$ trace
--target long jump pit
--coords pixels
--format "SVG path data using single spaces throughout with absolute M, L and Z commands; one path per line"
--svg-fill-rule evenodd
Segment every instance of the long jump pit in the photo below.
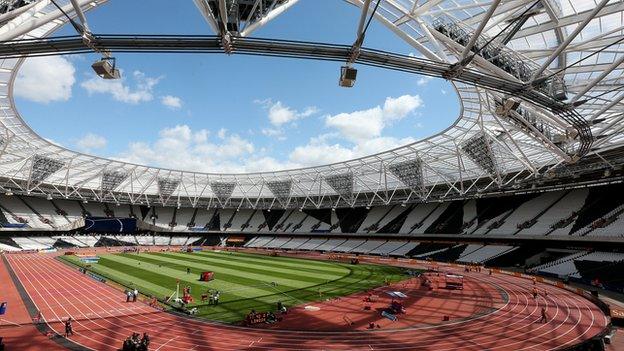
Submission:
M 63 333 L 63 319 L 73 315 L 75 335 L 63 339 L 73 350 L 118 350 L 129 334 L 147 332 L 151 338 L 150 350 L 433 350 L 437 351 L 526 350 L 565 350 L 584 345 L 596 345 L 609 328 L 610 320 L 606 312 L 585 294 L 557 284 L 521 275 L 498 271 L 464 272 L 462 267 L 450 265 L 437 269 L 443 275 L 430 274 L 428 285 L 419 277 L 349 296 L 291 307 L 286 314 L 277 315 L 283 319 L 276 323 L 245 327 L 224 324 L 182 316 L 154 309 L 145 304 L 138 304 L 129 309 L 120 297 L 120 292 L 109 285 L 89 278 L 48 255 L 35 254 L 7 255 L 6 260 L 19 288 L 25 291 L 23 298 L 33 304 L 45 316 L 50 329 L 59 334 Z M 463 289 L 446 290 L 443 280 L 446 273 L 463 276 Z M 392 304 L 403 309 L 390 316 L 383 315 Z M 408 262 L 385 261 L 384 264 L 412 265 Z M 415 267 L 423 264 L 413 262 Z

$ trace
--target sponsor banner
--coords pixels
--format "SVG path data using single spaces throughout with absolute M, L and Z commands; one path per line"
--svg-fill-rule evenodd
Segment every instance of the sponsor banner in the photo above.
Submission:
M 613 318 L 620 319 L 624 319 L 624 310 L 617 309 L 613 309 L 612 307 L 611 312 L 611 317 Z

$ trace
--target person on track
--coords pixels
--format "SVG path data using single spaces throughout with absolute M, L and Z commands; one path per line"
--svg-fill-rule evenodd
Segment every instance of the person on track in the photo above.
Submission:
M 546 308 L 544 307 L 542 307 L 541 312 L 541 316 L 540 323 L 547 323 L 548 321 L 546 310 Z
M 139 350 L 144 351 L 148 351 L 149 347 L 150 341 L 149 335 L 147 333 L 143 333 L 143 336 L 140 343 Z
M 72 319 L 70 316 L 67 321 L 65 323 L 65 337 L 72 336 L 74 335 L 72 323 Z
M 132 301 L 135 302 L 137 301 L 138 295 L 139 293 L 137 289 L 135 288 L 133 292 L 132 293 Z

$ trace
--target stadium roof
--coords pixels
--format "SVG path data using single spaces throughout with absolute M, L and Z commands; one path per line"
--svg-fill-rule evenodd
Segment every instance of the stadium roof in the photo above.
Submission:
M 381 0 L 375 11 L 376 0 L 347 0 L 358 12 L 363 8 L 410 45 L 426 60 L 453 64 L 443 77 L 454 80 L 466 69 L 476 70 L 539 93 L 556 103 L 557 109 L 532 103 L 511 94 L 457 81 L 453 83 L 461 105 L 460 115 L 454 124 L 442 132 L 409 145 L 370 156 L 329 165 L 284 171 L 241 174 L 199 173 L 135 165 L 79 153 L 51 143 L 33 131 L 20 115 L 14 103 L 13 84 L 24 58 L 0 58 L 0 186 L 7 192 L 87 200 L 154 204 L 267 208 L 371 205 L 458 197 L 498 190 L 540 177 L 588 155 L 600 158 L 600 153 L 622 146 L 624 110 L 624 0 L 558 0 L 449 0 Z M 225 39 L 252 35 L 254 30 L 286 12 L 298 0 L 238 0 L 238 11 L 233 11 L 231 0 L 194 0 L 210 28 Z M 4 1 L 0 7 L 0 42 L 47 37 L 66 22 L 66 17 L 48 0 L 32 1 Z M 86 11 L 104 4 L 106 0 L 73 0 Z M 56 0 L 57 4 L 68 13 L 75 14 L 70 0 Z

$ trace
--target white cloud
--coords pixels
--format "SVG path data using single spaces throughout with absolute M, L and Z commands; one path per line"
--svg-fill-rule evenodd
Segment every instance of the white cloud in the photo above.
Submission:
M 161 103 L 165 106 L 171 109 L 177 109 L 181 108 L 183 103 L 182 102 L 181 98 L 174 96 L 170 95 L 166 95 L 166 96 L 161 97 Z
M 329 143 L 324 140 L 311 139 L 309 143 L 305 145 L 296 147 L 289 155 L 289 160 L 291 164 L 298 164 L 301 166 L 313 166 L 344 161 L 385 151 L 414 142 L 414 138 L 404 138 L 400 139 L 391 137 L 379 137 L 362 141 L 362 142 L 349 147 L 338 143 Z
M 317 143 L 311 142 L 309 144 L 297 147 L 290 153 L 289 158 L 292 162 L 296 162 L 306 166 L 318 165 L 332 163 L 352 159 L 354 154 L 352 150 L 337 143 L 333 144 Z
M 379 106 L 374 108 L 366 110 L 347 113 L 343 113 L 333 116 L 327 116 L 325 119 L 325 126 L 337 129 L 341 134 L 351 141 L 355 141 L 362 140 L 367 138 L 379 136 L 384 128 L 384 119 L 382 110 Z
M 422 99 L 417 95 L 405 95 L 395 98 L 390 97 L 386 98 L 383 109 L 384 115 L 388 120 L 398 120 L 403 118 L 407 116 L 415 110 L 423 105 Z
M 95 76 L 81 83 L 81 85 L 90 95 L 95 94 L 109 94 L 117 101 L 132 104 L 136 104 L 153 100 L 153 89 L 163 77 L 148 77 L 142 72 L 138 71 L 134 71 L 132 75 L 134 82 L 134 88 L 127 84 L 127 78 L 122 74 L 122 79 L 112 80 L 105 80 Z
M 433 77 L 427 76 L 421 76 L 417 81 L 417 85 L 420 86 L 424 86 L 428 84 L 432 79 L 433 81 Z
M 65 58 L 58 56 L 52 56 L 48 57 L 39 57 L 27 59 L 20 70 L 15 83 L 15 95 L 39 103 L 47 103 L 55 101 L 66 101 L 70 99 L 72 95 L 72 88 L 76 81 L 75 76 L 75 69 L 72 63 Z
M 236 134 L 229 134 L 224 128 L 217 133 L 217 138 L 211 140 L 209 131 L 205 129 L 194 131 L 186 124 L 160 130 L 157 140 L 151 143 L 143 142 L 134 142 L 130 144 L 127 150 L 118 155 L 117 159 L 129 162 L 193 171 L 216 172 L 238 172 L 245 171 L 245 162 L 247 158 L 252 158 L 255 148 L 252 143 Z
M 261 131 L 262 134 L 270 138 L 276 139 L 280 141 L 283 141 L 287 139 L 285 135 L 284 130 L 280 128 L 263 128 Z
M 258 149 L 252 142 L 223 128 L 213 134 L 204 129 L 193 131 L 187 124 L 161 130 L 156 141 L 150 143 L 142 142 L 131 143 L 126 151 L 119 155 L 118 159 L 130 162 L 194 171 L 213 172 L 245 172 L 268 171 L 306 167 L 343 161 L 384 151 L 414 142 L 414 138 L 395 138 L 382 135 L 385 127 L 409 115 L 422 105 L 422 100 L 417 96 L 404 95 L 396 98 L 388 97 L 383 105 L 366 110 L 340 114 L 326 117 L 326 125 L 332 128 L 332 131 L 310 138 L 306 144 L 297 146 L 280 160 L 266 155 L 267 150 L 263 148 Z M 260 131 L 265 135 L 280 138 L 283 130 L 278 128 L 265 128 Z
M 227 135 L 227 130 L 228 129 L 222 128 L 218 131 L 217 136 L 221 139 L 225 139 Z
M 263 135 L 270 137 L 276 137 L 281 136 L 283 135 L 283 131 L 281 129 L 267 128 L 263 128 L 261 131 Z
M 268 113 L 268 117 L 271 124 L 277 127 L 311 116 L 315 114 L 319 111 L 316 107 L 307 107 L 302 111 L 298 111 L 289 107 L 285 105 L 280 101 L 274 102 L 271 100 L 257 100 L 256 103 L 260 103 L 267 109 Z
M 380 136 L 384 128 L 396 121 L 404 118 L 423 105 L 422 99 L 417 95 L 404 95 L 396 98 L 388 97 L 383 106 L 377 106 L 370 109 L 339 114 L 325 117 L 325 126 L 337 129 L 344 137 L 353 142 L 357 143 L 368 139 L 375 138 Z
M 389 125 L 410 115 L 423 105 L 422 99 L 417 95 L 404 95 L 396 98 L 390 97 L 386 98 L 383 106 L 378 106 L 365 110 L 343 113 L 332 116 L 325 116 L 325 126 L 332 128 L 336 132 L 326 133 L 310 139 L 306 145 L 298 146 L 290 153 L 289 158 L 290 163 L 297 163 L 303 166 L 310 166 L 343 161 L 384 151 L 415 142 L 415 138 L 399 138 L 383 136 L 383 130 Z M 344 144 L 340 143 L 340 138 L 344 138 L 350 143 Z
M 92 133 L 88 133 L 76 142 L 76 146 L 81 150 L 86 151 L 90 151 L 96 149 L 101 149 L 107 146 L 107 139 L 99 135 Z

